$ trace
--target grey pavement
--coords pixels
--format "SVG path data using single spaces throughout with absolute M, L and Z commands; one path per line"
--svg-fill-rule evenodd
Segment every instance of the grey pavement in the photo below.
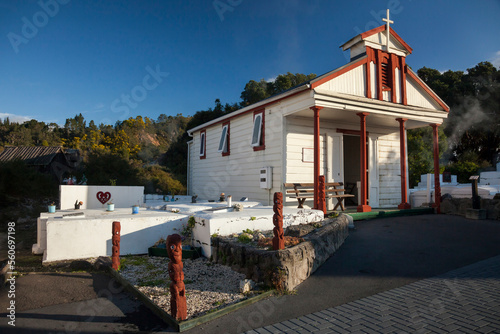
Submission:
M 258 333 L 269 333 L 269 329 L 295 333 L 314 332 L 388 332 L 395 328 L 396 333 L 413 332 L 470 332 L 473 321 L 479 332 L 499 332 L 500 312 L 498 308 L 500 276 L 498 266 L 500 251 L 500 222 L 492 220 L 475 221 L 456 216 L 438 215 L 417 216 L 377 219 L 369 221 L 356 222 L 356 230 L 351 231 L 344 245 L 309 278 L 299 286 L 295 294 L 269 298 L 184 332 L 189 334 L 206 333 L 240 333 L 254 330 Z M 59 333 L 64 332 L 105 333 L 168 332 L 173 331 L 138 301 L 115 284 L 109 276 L 97 273 L 73 273 L 69 274 L 40 274 L 20 277 L 16 283 L 16 328 L 8 327 L 4 311 L 8 301 L 4 291 L 0 291 L 0 333 Z M 483 270 L 476 266 L 485 266 L 493 271 Z M 497 265 L 489 265 L 496 261 Z
M 247 334 L 282 333 L 315 333 L 319 334 L 334 333 L 500 333 L 500 255 L 441 275 L 423 280 L 339 306 L 270 325 L 246 332 Z

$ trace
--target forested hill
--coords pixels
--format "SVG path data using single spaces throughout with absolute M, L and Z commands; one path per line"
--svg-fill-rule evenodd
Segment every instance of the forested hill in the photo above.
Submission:
M 243 89 L 240 102 L 223 104 L 216 98 L 214 107 L 196 112 L 193 116 L 168 116 L 161 114 L 156 120 L 140 116 L 117 122 L 114 126 L 87 122 L 81 114 L 66 120 L 64 126 L 31 120 L 22 124 L 12 123 L 7 119 L 0 121 L 0 151 L 6 146 L 62 146 L 80 150 L 83 162 L 77 176 L 85 173 L 90 184 L 107 184 L 114 179 L 118 185 L 135 184 L 146 184 L 148 190 L 179 194 L 185 191 L 188 137 L 186 130 L 289 89 L 303 82 L 313 79 L 315 74 L 308 75 L 287 73 L 279 76 L 272 82 L 250 80 Z M 500 72 L 491 63 L 483 62 L 466 71 L 448 71 L 443 73 L 424 67 L 417 73 L 451 108 L 449 119 L 440 128 L 441 168 L 459 175 L 459 181 L 482 168 L 487 168 L 497 162 L 500 146 Z M 432 172 L 432 152 L 428 149 L 432 144 L 431 128 L 427 128 L 408 131 L 408 142 L 410 177 L 411 186 L 416 183 L 420 174 Z
M 315 74 L 308 75 L 287 73 L 279 76 L 272 82 L 250 80 L 246 85 L 241 95 L 242 102 L 224 105 L 216 98 L 214 107 L 199 111 L 192 116 L 177 115 L 169 116 L 162 114 L 156 119 L 139 116 L 118 122 L 114 125 L 95 124 L 92 120 L 88 121 L 80 114 L 66 120 L 64 127 L 54 123 L 47 124 L 33 119 L 21 124 L 10 122 L 8 118 L 0 121 L 0 151 L 7 146 L 62 146 L 69 149 L 78 149 L 83 159 L 82 166 L 74 173 L 78 180 L 85 174 L 89 184 L 109 184 L 112 180 L 118 185 L 146 185 L 146 192 L 156 192 L 178 194 L 185 192 L 188 136 L 186 130 L 291 88 L 316 76 Z M 3 185 L 0 174 L 0 192 Z

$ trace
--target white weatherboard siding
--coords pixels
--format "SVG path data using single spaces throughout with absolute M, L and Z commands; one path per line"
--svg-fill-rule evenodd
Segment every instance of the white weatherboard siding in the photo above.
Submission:
M 374 173 L 378 175 L 370 175 L 370 194 L 373 198 L 371 205 L 375 207 L 393 207 L 398 205 L 401 199 L 400 186 L 400 158 L 399 135 L 396 128 L 376 128 L 368 126 L 367 130 L 370 134 L 370 155 L 369 160 L 370 173 Z M 297 118 L 287 118 L 287 128 L 286 145 L 287 149 L 286 172 L 286 182 L 305 182 L 312 183 L 314 172 L 312 163 L 306 163 L 302 161 L 302 147 L 308 147 L 313 148 L 313 119 Z M 321 157 L 320 173 L 326 175 L 328 180 L 333 177 L 337 181 L 345 181 L 344 177 L 349 171 L 344 170 L 345 166 L 341 163 L 340 177 L 329 175 L 333 171 L 328 171 L 327 161 L 338 159 L 342 160 L 348 152 L 341 152 L 342 156 L 334 157 L 332 152 L 328 152 L 324 141 L 335 136 L 343 136 L 335 131 L 338 129 L 359 130 L 359 125 L 355 124 L 341 123 L 322 121 L 320 125 L 321 138 L 320 143 Z M 295 204 L 296 200 L 287 200 L 291 204 Z M 312 201 L 306 201 L 307 205 L 312 205 Z
M 398 205 L 401 201 L 401 183 L 400 160 L 400 153 L 399 132 L 387 135 L 379 136 L 377 141 L 378 151 L 379 175 L 379 185 L 380 189 L 379 194 L 379 207 L 393 207 Z
M 371 74 L 370 78 L 371 86 L 371 95 L 373 99 L 374 99 L 378 98 L 377 93 L 377 79 L 376 75 L 377 67 L 375 63 L 373 62 L 369 62 L 370 66 L 369 66 L 371 71 L 370 74 Z
M 397 103 L 403 103 L 401 93 L 401 77 L 399 68 L 395 68 L 395 74 L 394 79 L 395 77 L 395 83 L 393 86 L 393 90 L 396 95 L 396 99 Z
M 310 119 L 289 119 L 287 122 L 287 128 L 286 145 L 287 149 L 286 158 L 286 173 L 287 173 L 285 182 L 290 183 L 296 182 L 299 183 L 310 183 L 314 182 L 314 163 L 310 162 L 303 162 L 303 149 L 314 149 L 314 138 L 313 121 Z M 324 175 L 325 167 L 325 136 L 323 132 L 320 138 L 320 173 Z
M 277 107 L 265 110 L 265 150 L 259 151 L 254 151 L 250 144 L 253 128 L 253 113 L 248 113 L 230 120 L 230 156 L 223 156 L 217 151 L 222 130 L 222 124 L 217 124 L 206 129 L 206 159 L 200 159 L 199 155 L 200 145 L 200 132 L 193 133 L 193 151 L 197 152 L 191 162 L 192 170 L 192 194 L 198 195 L 200 199 L 217 200 L 222 192 L 228 195 L 232 195 L 234 200 L 238 200 L 243 197 L 247 197 L 253 201 L 258 201 L 264 204 L 270 204 L 269 200 L 273 193 L 281 190 L 282 138 L 282 117 Z M 273 190 L 261 189 L 259 185 L 259 169 L 268 166 L 273 167 Z
M 319 86 L 320 89 L 324 89 L 336 92 L 360 96 L 366 96 L 366 85 L 365 81 L 366 76 L 365 71 L 365 65 L 360 65 L 355 68 Z
M 406 79 L 407 85 L 406 84 L 407 92 L 407 101 L 408 105 L 411 105 L 425 108 L 439 110 L 443 110 L 436 102 L 436 101 L 431 98 L 427 92 L 425 92 L 423 88 L 414 81 L 411 77 L 407 76 L 407 81 Z

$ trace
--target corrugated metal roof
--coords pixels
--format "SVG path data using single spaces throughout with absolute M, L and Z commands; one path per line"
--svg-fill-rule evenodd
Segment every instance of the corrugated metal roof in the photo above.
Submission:
M 25 162 L 30 165 L 42 165 L 44 166 L 50 164 L 51 162 L 58 153 L 63 153 L 62 149 L 61 147 L 53 146 L 46 147 L 44 146 L 31 147 L 23 146 L 17 147 L 6 147 L 0 154 L 0 162 L 10 161 L 15 160 L 21 160 Z

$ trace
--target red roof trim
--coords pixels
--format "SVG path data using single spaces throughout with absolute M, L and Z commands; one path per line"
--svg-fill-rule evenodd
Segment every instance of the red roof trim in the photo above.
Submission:
M 446 112 L 449 112 L 449 107 L 441 101 L 441 100 L 424 82 L 411 70 L 407 68 L 408 69 L 406 72 L 409 76 L 415 80 L 417 84 L 423 88 Z
M 383 25 L 365 32 L 361 34 L 360 35 L 362 39 L 364 39 L 374 34 L 378 33 L 382 31 L 385 31 L 386 27 L 387 26 Z
M 313 82 L 311 82 L 311 89 L 313 89 L 324 83 L 329 81 L 341 75 L 346 73 L 351 70 L 366 63 L 368 58 L 364 57 L 357 60 L 349 65 L 349 64 L 343 68 L 323 77 L 317 81 Z
M 383 31 L 386 31 L 386 25 L 383 25 L 363 33 L 360 35 L 363 40 L 372 35 Z M 398 42 L 402 44 L 402 46 L 406 48 L 409 52 L 411 54 L 413 50 L 394 30 L 395 29 L 390 29 L 390 33 Z
M 222 119 L 221 120 L 207 126 L 195 131 L 195 132 L 202 131 L 222 123 L 231 121 L 233 119 L 256 111 L 260 111 L 260 109 L 264 109 L 270 105 L 275 104 L 283 100 L 291 97 L 305 92 L 309 92 L 309 89 L 306 89 L 280 98 L 276 100 L 260 105 L 245 111 L 229 117 Z
M 411 54 L 413 50 L 396 32 L 392 29 L 390 31 L 391 35 L 393 35 L 409 52 Z

